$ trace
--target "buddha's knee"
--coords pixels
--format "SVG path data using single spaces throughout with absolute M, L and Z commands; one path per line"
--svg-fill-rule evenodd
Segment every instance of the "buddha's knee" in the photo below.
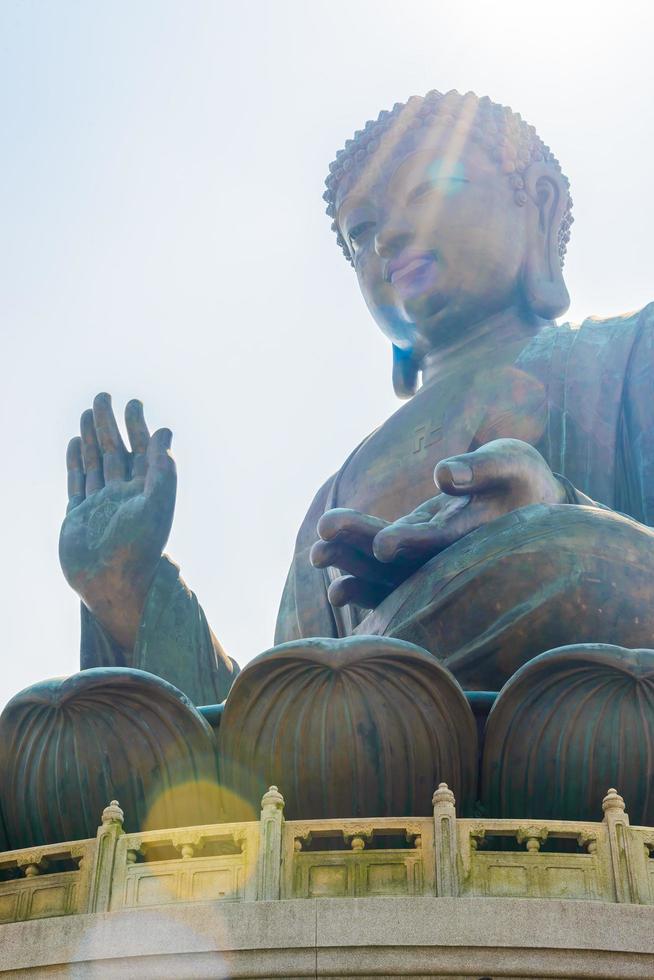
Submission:
M 600 819 L 602 799 L 609 787 L 616 786 L 625 799 L 633 823 L 652 824 L 654 818 L 654 650 L 585 644 L 558 648 L 542 654 L 523 666 L 504 686 L 489 716 L 485 732 L 482 765 L 482 800 L 491 816 L 589 820 Z
M 65 679 L 56 678 L 33 685 L 15 696 L 0 715 L 0 798 L 9 847 L 17 848 L 94 836 L 104 807 L 113 799 L 120 800 L 128 829 L 150 829 L 211 822 L 218 820 L 215 741 L 212 730 L 188 699 L 170 684 L 147 672 L 120 668 L 89 669 Z
M 295 641 L 273 648 L 246 665 L 229 693 L 219 733 L 221 781 L 234 792 L 234 800 L 255 806 L 269 783 L 278 785 L 286 800 L 285 815 L 292 819 L 359 816 L 399 816 L 429 814 L 433 791 L 442 780 L 452 788 L 463 811 L 475 801 L 477 776 L 477 736 L 473 714 L 457 681 L 431 654 L 412 644 L 373 635 L 338 640 L 316 639 Z

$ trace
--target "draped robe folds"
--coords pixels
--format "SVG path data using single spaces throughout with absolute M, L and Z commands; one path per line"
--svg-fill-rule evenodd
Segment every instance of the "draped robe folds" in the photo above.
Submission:
M 95 667 L 124 667 L 146 671 L 169 681 L 198 706 L 221 703 L 239 671 L 238 665 L 224 651 L 211 630 L 197 598 L 180 577 L 178 568 L 165 554 L 160 561 L 147 597 L 134 648 L 130 651 L 121 648 L 82 603 L 81 610 L 81 649 L 80 666 L 82 670 Z
M 497 689 L 521 662 L 552 646 L 563 628 L 563 642 L 620 642 L 621 620 L 630 619 L 624 627 L 625 645 L 651 646 L 654 626 L 654 536 L 644 525 L 654 526 L 654 303 L 637 313 L 604 320 L 590 318 L 577 327 L 568 324 L 543 328 L 523 349 L 513 364 L 518 373 L 535 381 L 544 394 L 544 425 L 534 444 L 567 487 L 569 503 L 584 505 L 559 520 L 554 509 L 529 508 L 475 531 L 425 565 L 373 611 L 332 608 L 326 594 L 335 571 L 313 569 L 308 558 L 320 516 L 331 507 L 353 505 L 340 493 L 348 474 L 363 456 L 365 441 L 318 492 L 301 526 L 278 614 L 275 643 L 313 636 L 342 637 L 358 632 L 384 633 L 415 641 L 438 655 L 468 689 Z M 238 668 L 224 653 L 212 633 L 195 596 L 184 585 L 175 566 L 164 555 L 150 591 L 134 651 L 121 651 L 85 608 L 82 615 L 82 667 L 110 665 L 136 667 L 163 676 L 200 705 L 224 699 Z M 585 587 L 597 608 L 588 614 Z M 521 562 L 530 575 L 516 574 Z M 509 580 L 498 587 L 508 567 Z M 591 635 L 596 622 L 601 635 Z M 417 505 L 412 500 L 405 513 Z M 468 614 L 478 606 L 478 616 Z

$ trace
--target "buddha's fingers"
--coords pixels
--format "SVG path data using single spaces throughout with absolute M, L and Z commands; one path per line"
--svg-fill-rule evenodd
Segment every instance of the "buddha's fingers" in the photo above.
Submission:
M 374 546 L 375 555 L 380 563 L 392 563 L 400 559 L 405 560 L 409 558 L 426 561 L 440 550 L 442 533 L 440 529 L 436 530 L 428 524 L 420 525 L 406 525 L 402 528 L 394 526 L 381 532 L 375 540 Z
M 150 439 L 146 454 L 146 462 L 147 466 L 144 489 L 145 496 L 156 505 L 163 520 L 171 519 L 174 508 L 177 480 L 175 463 L 169 450 L 172 442 L 172 433 L 170 429 L 163 428 L 156 431 Z
M 366 609 L 373 609 L 388 596 L 391 590 L 382 586 L 366 582 L 353 576 L 342 576 L 331 583 L 328 592 L 328 599 L 333 606 L 340 607 L 350 604 Z
M 317 531 L 321 539 L 325 541 L 338 541 L 348 545 L 362 553 L 372 556 L 372 543 L 376 534 L 383 528 L 387 526 L 388 522 L 372 516 L 351 509 L 335 508 L 324 513 L 318 522 Z
M 468 496 L 454 497 L 443 495 L 440 509 L 430 521 L 416 521 L 414 516 L 417 512 L 390 525 L 378 533 L 373 543 L 373 553 L 379 562 L 416 567 L 424 563 L 472 529 L 471 524 L 478 526 L 481 521 L 479 514 L 467 514 L 472 500 Z
M 128 479 L 128 455 L 116 422 L 111 403 L 111 396 L 107 393 L 100 393 L 95 397 L 93 405 L 93 415 L 97 438 L 103 459 L 103 470 L 105 483 Z
M 132 477 L 145 477 L 147 468 L 146 455 L 150 437 L 149 431 L 145 421 L 142 402 L 137 399 L 132 399 L 127 404 L 125 410 L 125 422 L 132 455 Z
M 82 439 L 78 436 L 71 439 L 68 445 L 66 455 L 68 502 L 67 513 L 80 504 L 85 498 L 85 480 L 82 456 Z
M 310 563 L 317 568 L 335 567 L 341 571 L 372 583 L 380 584 L 392 588 L 399 582 L 389 567 L 382 566 L 373 558 L 358 551 L 339 539 L 331 541 L 318 540 L 312 547 L 310 554 Z
M 453 495 L 481 493 L 504 489 L 528 481 L 531 474 L 546 465 L 538 451 L 523 441 L 514 439 L 499 439 L 488 443 L 472 452 L 444 459 L 437 464 L 434 473 L 435 484 L 444 492 Z
M 92 409 L 88 409 L 82 413 L 80 423 L 82 456 L 85 473 L 85 491 L 87 498 L 104 486 L 104 481 L 102 461 L 95 428 Z

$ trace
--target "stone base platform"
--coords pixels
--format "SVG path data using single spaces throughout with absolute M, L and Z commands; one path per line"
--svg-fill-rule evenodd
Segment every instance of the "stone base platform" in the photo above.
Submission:
M 104 810 L 96 838 L 0 853 L 0 956 L 0 980 L 6 978 L 242 978 L 420 978 L 542 980 L 652 980 L 654 976 L 654 828 L 631 826 L 621 796 L 612 788 L 604 798 L 602 823 L 476 819 L 457 819 L 452 792 L 442 783 L 435 792 L 433 816 L 284 821 L 282 794 L 273 786 L 263 797 L 260 821 L 125 833 L 121 807 L 114 801 Z
M 487 898 L 383 898 L 313 899 L 244 903 L 212 902 L 18 922 L 3 926 L 0 956 L 1 978 L 176 978 L 266 978 L 364 978 L 407 977 L 418 978 L 539 980 L 633 978 L 649 980 L 654 976 L 654 907 L 575 901 Z

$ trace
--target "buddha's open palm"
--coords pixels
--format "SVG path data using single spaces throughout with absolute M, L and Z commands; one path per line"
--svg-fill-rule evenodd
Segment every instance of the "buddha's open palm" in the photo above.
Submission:
M 564 503 L 567 498 L 565 490 L 538 451 L 524 441 L 499 438 L 472 452 L 441 461 L 436 467 L 434 477 L 441 493 L 422 504 L 411 513 L 391 523 L 352 510 L 336 509 L 326 512 L 318 523 L 319 541 L 312 547 L 311 560 L 315 567 L 333 566 L 345 573 L 334 580 L 329 589 L 329 601 L 336 606 L 351 604 L 372 609 L 422 565 L 441 551 L 475 529 L 514 510 L 536 503 Z
M 85 411 L 81 418 L 81 437 L 72 438 L 67 451 L 69 505 L 60 535 L 59 554 L 65 577 L 84 603 L 120 645 L 127 649 L 133 647 L 146 596 L 171 528 L 176 494 L 176 468 L 169 451 L 172 435 L 169 429 L 159 429 L 151 437 L 145 422 L 141 402 L 134 400 L 129 402 L 124 413 L 131 452 L 125 447 L 114 416 L 109 395 L 100 393 L 94 400 L 93 409 Z

